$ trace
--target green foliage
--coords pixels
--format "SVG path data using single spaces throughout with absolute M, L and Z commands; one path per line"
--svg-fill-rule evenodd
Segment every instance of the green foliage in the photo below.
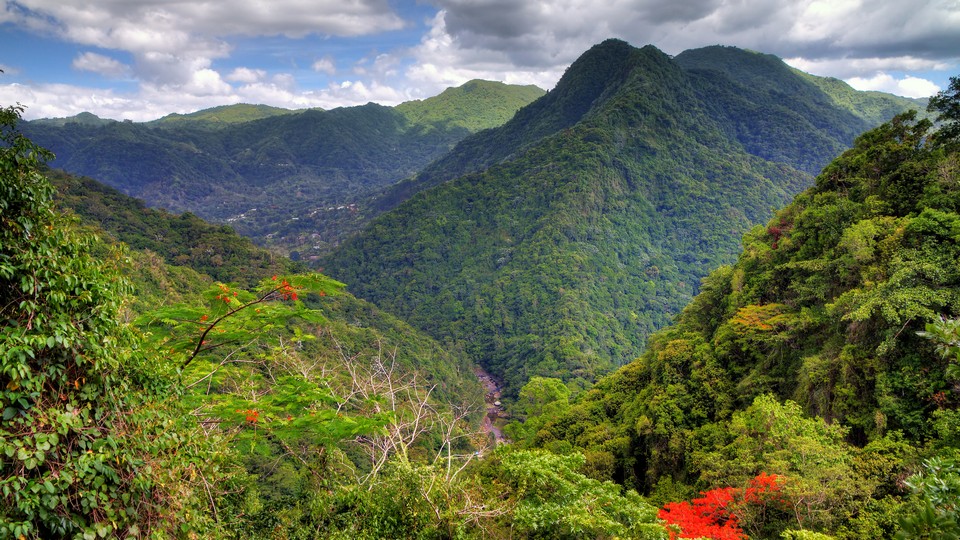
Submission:
M 386 470 L 380 485 L 372 492 L 342 491 L 333 495 L 326 506 L 335 512 L 326 518 L 329 524 L 323 531 L 330 538 L 559 538 L 619 538 L 666 539 L 667 533 L 656 521 L 656 510 L 634 492 L 622 493 L 618 486 L 593 480 L 578 472 L 584 463 L 581 455 L 560 456 L 544 452 L 518 451 L 503 447 L 489 458 L 449 483 L 439 479 L 443 474 L 431 467 L 396 464 Z
M 960 468 L 954 460 L 939 458 L 933 458 L 923 462 L 923 470 L 909 478 L 906 483 L 913 492 L 915 499 L 909 513 L 901 519 L 901 529 L 895 537 L 899 539 L 953 539 L 960 538 Z
M 438 344 L 344 293 L 342 285 L 317 273 L 270 277 L 251 290 L 218 284 L 206 291 L 198 302 L 154 309 L 136 322 L 147 334 L 153 354 L 179 367 L 184 387 L 183 404 L 211 431 L 223 434 L 236 460 L 247 472 L 240 492 L 220 499 L 220 512 L 242 514 L 227 526 L 231 534 L 257 539 L 284 529 L 293 538 L 329 525 L 331 520 L 342 525 L 350 518 L 326 507 L 347 505 L 361 517 L 383 510 L 386 522 L 395 523 L 403 509 L 388 504 L 388 499 L 370 501 L 363 497 L 364 510 L 357 508 L 356 494 L 371 489 L 382 495 L 399 486 L 390 483 L 397 473 L 407 483 L 419 469 L 439 474 L 421 487 L 454 490 L 453 473 L 439 462 L 443 461 L 456 472 L 485 442 L 470 431 L 477 402 L 482 402 L 475 380 L 471 386 L 461 370 L 468 372 L 462 358 L 443 351 Z M 371 523 L 378 537 L 395 529 L 404 538 L 425 525 L 416 520 L 391 527 Z M 421 508 L 430 503 L 421 493 L 399 495 L 402 508 Z
M 786 530 L 781 533 L 781 537 L 785 540 L 834 540 L 834 537 L 821 533 L 808 530 Z
M 654 335 L 642 356 L 581 394 L 562 415 L 532 419 L 540 424 L 533 444 L 581 451 L 596 461 L 595 473 L 643 491 L 740 479 L 760 470 L 784 474 L 812 505 L 800 514 L 821 531 L 845 538 L 892 536 L 903 497 L 901 478 L 917 454 L 955 452 L 958 402 L 956 389 L 953 321 L 960 312 L 960 214 L 958 154 L 928 138 L 930 123 L 909 113 L 859 137 L 852 148 L 826 167 L 813 186 L 763 226 L 744 235 L 742 256 L 733 268 L 722 268 L 704 280 L 701 291 L 671 327 Z M 922 337 L 934 338 L 946 356 L 937 355 L 932 342 Z
M 138 536 L 160 537 L 215 529 L 214 520 L 205 512 L 206 498 L 196 477 L 213 474 L 222 458 L 186 423 L 174 420 L 166 400 L 171 391 L 162 366 L 151 365 L 139 349 L 136 337 L 119 319 L 119 312 L 131 289 L 120 276 L 121 253 L 106 251 L 97 239 L 79 230 L 73 222 L 54 211 L 51 186 L 37 169 L 48 154 L 15 131 L 21 108 L 9 107 L 0 112 L 3 144 L 0 151 L 0 319 L 5 330 L 0 334 L 0 494 L 0 536 L 19 538 Z
M 230 124 L 242 123 L 280 115 L 292 114 L 297 111 L 259 104 L 235 104 L 214 107 L 186 114 L 173 113 L 151 122 L 147 122 L 147 125 L 161 127 L 182 124 L 195 124 L 213 129 L 225 127 Z
M 571 67 L 553 92 L 524 109 L 503 127 L 472 138 L 420 176 L 426 184 L 478 167 L 509 149 L 511 159 L 428 189 L 374 222 L 366 232 L 346 243 L 324 264 L 327 272 L 348 284 L 354 293 L 397 314 L 441 340 L 457 343 L 506 382 L 507 394 L 514 396 L 531 376 L 557 377 L 579 388 L 638 354 L 649 335 L 679 311 L 708 269 L 733 260 L 739 233 L 767 216 L 770 208 L 785 202 L 807 179 L 799 172 L 762 161 L 737 149 L 705 114 L 683 71 L 655 48 L 636 49 L 613 40 L 595 47 Z M 649 80 L 657 80 L 657 91 L 648 91 Z
M 139 251 L 147 250 L 160 256 L 170 266 L 187 267 L 225 283 L 239 283 L 250 286 L 271 275 L 303 270 L 304 267 L 256 246 L 248 239 L 240 236 L 227 226 L 210 224 L 189 213 L 177 215 L 161 210 L 147 208 L 144 203 L 88 178 L 75 177 L 61 172 L 52 171 L 47 174 L 57 190 L 58 203 L 78 214 L 85 223 L 99 228 L 119 241 Z
M 458 87 L 445 89 L 440 95 L 422 100 L 407 101 L 396 106 L 396 110 L 404 115 L 414 124 L 444 126 L 458 126 L 468 130 L 472 133 L 502 125 L 513 117 L 517 110 L 544 95 L 545 91 L 533 85 L 519 86 L 490 81 L 471 80 Z
M 53 150 L 58 157 L 50 164 L 74 174 L 90 176 L 151 205 L 230 225 L 243 234 L 286 253 L 294 251 L 305 260 L 328 251 L 363 221 L 358 205 L 373 193 L 408 176 L 446 152 L 476 126 L 489 127 L 506 113 L 491 114 L 505 104 L 514 110 L 539 94 L 531 88 L 470 83 L 459 94 L 473 95 L 471 88 L 499 105 L 478 108 L 471 99 L 438 99 L 409 104 L 404 110 L 372 104 L 329 110 L 284 111 L 260 106 L 236 105 L 169 117 L 145 124 L 128 122 L 82 123 L 28 122 L 24 129 L 33 139 Z M 219 253 L 228 260 L 233 252 Z
M 951 379 L 960 379 L 960 319 L 950 319 L 940 316 L 932 322 L 926 324 L 925 331 L 916 332 L 918 335 L 935 341 L 937 349 L 941 354 L 943 358 L 950 360 L 950 364 L 946 368 L 946 376 Z
M 570 390 L 558 379 L 539 377 L 532 377 L 521 389 L 515 406 L 520 411 L 524 418 L 531 416 L 543 416 L 552 405 L 557 404 L 561 407 L 567 403 L 570 395 Z
M 510 451 L 499 454 L 498 476 L 494 480 L 515 502 L 513 525 L 518 532 L 530 538 L 596 538 L 624 536 L 634 538 L 666 538 L 665 530 L 655 522 L 656 509 L 645 502 L 633 490 L 621 495 L 619 487 L 610 482 L 600 482 L 576 472 L 586 463 L 584 457 L 576 454 L 562 456 L 540 451 Z
M 693 461 L 700 474 L 701 484 L 709 486 L 721 485 L 746 486 L 752 477 L 764 471 L 784 478 L 782 489 L 785 498 L 791 505 L 790 511 L 779 516 L 765 515 L 751 521 L 743 518 L 744 527 L 756 535 L 762 528 L 767 538 L 793 522 L 803 527 L 819 530 L 834 530 L 838 522 L 873 493 L 874 486 L 856 473 L 854 466 L 854 449 L 844 441 L 846 430 L 838 424 L 828 424 L 822 419 L 807 418 L 796 403 L 788 401 L 782 404 L 770 395 L 757 397 L 749 408 L 733 414 L 729 422 L 708 425 L 704 430 L 704 442 L 694 445 Z
M 935 137 L 939 143 L 956 143 L 960 138 L 960 77 L 951 77 L 949 87 L 930 99 L 927 110 L 937 114 L 937 121 L 941 123 Z

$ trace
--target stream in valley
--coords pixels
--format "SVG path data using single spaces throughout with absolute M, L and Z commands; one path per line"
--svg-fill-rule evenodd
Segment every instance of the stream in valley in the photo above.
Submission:
M 500 400 L 501 394 L 501 384 L 491 375 L 482 368 L 478 366 L 473 369 L 484 389 L 486 413 L 483 420 L 482 429 L 486 433 L 492 435 L 494 442 L 497 444 L 508 442 L 502 431 L 502 421 L 505 417 L 505 413 Z

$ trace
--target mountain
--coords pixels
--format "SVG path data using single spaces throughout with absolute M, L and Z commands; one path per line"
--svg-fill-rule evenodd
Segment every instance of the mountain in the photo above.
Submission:
M 191 214 L 175 214 L 145 207 L 144 203 L 89 178 L 75 177 L 59 171 L 50 171 L 47 176 L 57 191 L 56 198 L 59 206 L 76 214 L 85 226 L 91 227 L 110 240 L 128 245 L 126 273 L 136 290 L 129 307 L 138 314 L 172 304 L 196 305 L 204 296 L 204 291 L 218 281 L 249 289 L 273 275 L 287 275 L 305 272 L 307 267 L 258 247 L 226 226 L 211 224 Z M 389 314 L 341 290 L 336 294 L 308 299 L 312 308 L 321 310 L 326 318 L 326 328 L 315 354 L 324 356 L 329 363 L 339 365 L 341 360 L 334 357 L 342 352 L 367 358 L 389 350 L 403 369 L 419 372 L 425 381 L 441 385 L 435 396 L 454 401 L 483 403 L 479 385 L 472 374 L 471 365 L 463 354 L 448 351 L 435 341 Z
M 958 406 L 957 355 L 944 347 L 956 343 L 956 319 L 960 311 L 960 182 L 956 141 L 942 145 L 930 143 L 928 121 L 901 116 L 859 137 L 853 147 L 826 167 L 809 188 L 762 226 L 756 227 L 743 237 L 744 250 L 735 265 L 714 270 L 675 324 L 654 335 L 642 357 L 602 379 L 562 414 L 540 419 L 536 433 L 528 433 L 534 444 L 586 452 L 602 476 L 650 492 L 684 483 L 702 489 L 708 485 L 737 485 L 741 472 L 789 475 L 794 486 L 820 482 L 815 506 L 830 502 L 837 486 L 858 486 L 859 496 L 877 499 L 906 496 L 902 481 L 924 457 L 956 455 Z M 886 521 L 880 506 L 850 494 L 830 510 L 838 522 L 822 524 L 836 532 L 846 526 L 850 537 L 891 537 L 898 523 Z M 831 449 L 817 447 L 831 429 Z M 847 466 L 832 460 L 831 454 L 845 458 Z
M 808 75 L 789 67 L 777 57 L 731 47 L 713 46 L 683 52 L 675 58 L 676 62 L 694 77 L 698 93 L 727 133 L 738 140 L 749 153 L 766 159 L 785 163 L 813 175 L 850 145 L 854 137 L 906 110 L 924 108 L 926 103 L 877 92 L 857 92 L 841 81 Z
M 117 122 L 115 120 L 107 119 L 103 119 L 90 112 L 82 112 L 74 116 L 62 118 L 50 118 L 34 120 L 37 124 L 62 127 L 68 124 L 73 124 L 91 126 L 101 126 Z
M 592 48 L 571 66 L 553 91 L 522 109 L 505 125 L 469 137 L 413 178 L 391 187 L 374 203 L 387 212 L 325 260 L 324 267 L 358 295 L 396 313 L 440 339 L 464 343 L 468 353 L 507 382 L 511 394 L 533 375 L 559 376 L 579 386 L 638 355 L 652 331 L 668 323 L 697 290 L 701 278 L 718 265 L 732 262 L 740 249 L 739 236 L 813 181 L 808 172 L 823 166 L 869 124 L 775 57 L 727 47 L 700 48 L 671 58 L 651 46 L 640 49 L 612 39 Z
M 930 117 L 926 110 L 929 98 L 907 98 L 876 91 L 857 91 L 841 80 L 830 77 L 818 77 L 796 70 L 797 75 L 808 79 L 830 97 L 835 104 L 862 118 L 870 125 L 877 125 L 882 124 L 901 112 L 912 109 L 918 109 L 920 117 Z
M 673 59 L 691 77 L 691 84 L 713 119 L 728 136 L 736 139 L 750 154 L 787 164 L 812 175 L 850 145 L 857 134 L 888 120 L 898 113 L 915 108 L 924 109 L 925 100 L 914 100 L 877 92 L 858 92 L 839 80 L 813 76 L 791 68 L 775 56 L 732 47 L 714 46 L 685 51 Z M 592 70 L 583 69 L 578 83 L 556 88 L 543 98 L 522 109 L 500 129 L 476 134 L 461 141 L 454 151 L 440 158 L 413 177 L 386 188 L 367 204 L 372 215 L 388 211 L 418 192 L 469 172 L 477 171 L 511 158 L 521 149 L 548 135 L 574 125 L 590 108 L 592 103 L 623 77 L 616 59 L 594 56 Z
M 143 202 L 89 178 L 72 176 L 61 171 L 50 171 L 47 176 L 55 188 L 58 204 L 76 213 L 84 224 L 92 226 L 139 251 L 148 251 L 160 256 L 167 264 L 180 267 L 186 266 L 217 281 L 253 285 L 267 276 L 306 270 L 304 266 L 254 245 L 250 239 L 240 236 L 227 226 L 210 224 L 189 213 L 175 215 L 161 209 L 148 208 Z
M 534 88 L 475 82 L 466 84 L 464 89 L 397 108 L 372 104 L 329 110 L 288 111 L 260 106 L 242 105 L 220 107 L 187 115 L 169 116 L 154 122 L 33 121 L 23 124 L 22 129 L 32 139 L 57 154 L 51 166 L 96 179 L 155 206 L 178 212 L 188 211 L 213 222 L 229 223 L 243 234 L 288 251 L 323 252 L 338 241 L 341 224 L 356 220 L 354 203 L 363 194 L 391 184 L 410 175 L 444 153 L 473 130 L 490 127 L 539 94 Z
M 186 114 L 173 113 L 156 120 L 146 123 L 146 125 L 157 126 L 166 126 L 179 124 L 192 123 L 212 128 L 223 127 L 230 124 L 242 123 L 280 115 L 295 113 L 297 111 L 259 104 L 235 104 L 210 108 Z
M 500 82 L 479 80 L 471 80 L 458 87 L 446 89 L 439 95 L 423 100 L 409 101 L 396 106 L 396 110 L 402 113 L 414 124 L 434 124 L 456 126 L 475 132 L 499 126 L 511 119 L 518 109 L 544 95 L 545 91 L 533 85 L 508 85 Z
M 710 269 L 733 260 L 739 249 L 739 236 L 807 185 L 811 177 L 789 166 L 752 155 L 709 113 L 711 104 L 703 102 L 700 80 L 653 46 L 638 49 L 620 41 L 607 41 L 589 50 L 569 68 L 555 89 L 523 110 L 503 127 L 470 137 L 419 177 L 440 171 L 480 169 L 421 192 L 373 222 L 361 235 L 347 242 L 326 260 L 325 269 L 360 295 L 441 339 L 463 343 L 473 357 L 506 381 L 512 393 L 533 375 L 560 376 L 581 386 L 639 354 L 648 336 L 678 313 Z

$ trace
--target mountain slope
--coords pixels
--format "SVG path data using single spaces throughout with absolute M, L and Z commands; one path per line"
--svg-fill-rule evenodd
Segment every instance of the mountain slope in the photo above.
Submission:
M 719 121 L 727 133 L 740 142 L 749 153 L 766 159 L 785 163 L 814 175 L 833 158 L 847 148 L 856 135 L 872 126 L 848 109 L 837 107 L 832 99 L 807 78 L 799 76 L 779 58 L 732 47 L 715 46 L 686 51 L 675 57 L 675 61 L 693 76 L 698 93 L 713 117 Z
M 193 123 L 207 127 L 214 128 L 223 127 L 227 125 L 252 121 L 279 115 L 290 114 L 297 112 L 292 110 L 259 104 L 237 104 L 214 107 L 186 114 L 173 113 L 156 120 L 146 123 L 146 125 L 157 126 L 167 126 L 179 124 Z
M 878 125 L 889 120 L 899 113 L 912 109 L 917 109 L 921 117 L 926 117 L 927 98 L 907 98 L 876 91 L 857 91 L 841 80 L 829 77 L 816 77 L 795 69 L 796 74 L 807 79 L 818 87 L 831 98 L 836 105 L 845 109 L 865 120 L 869 125 Z
M 460 142 L 454 150 L 431 164 L 415 176 L 388 188 L 372 202 L 373 212 L 377 214 L 389 210 L 416 193 L 469 172 L 478 171 L 504 160 L 543 138 L 575 124 L 589 111 L 592 104 L 610 88 L 622 81 L 625 69 L 620 59 L 632 49 L 626 42 L 611 40 L 584 53 L 590 60 L 581 60 L 577 70 L 567 72 L 555 89 L 520 110 L 500 128 L 479 133 Z
M 708 465 L 693 454 L 716 443 L 724 427 L 710 424 L 729 420 L 734 411 L 743 410 L 758 396 L 768 393 L 798 403 L 807 414 L 845 425 L 847 440 L 859 446 L 884 438 L 937 449 L 942 442 L 956 445 L 957 381 L 944 373 L 951 359 L 936 352 L 932 342 L 917 335 L 927 322 L 960 315 L 960 178 L 957 147 L 936 147 L 927 140 L 928 123 L 901 117 L 861 136 L 853 147 L 823 170 L 814 185 L 762 227 L 757 227 L 744 237 L 745 249 L 735 266 L 717 270 L 704 281 L 703 289 L 672 326 L 654 336 L 644 356 L 602 380 L 565 415 L 547 420 L 536 437 L 541 445 L 562 439 L 608 465 L 607 473 L 625 483 L 650 490 L 664 475 L 693 483 Z
M 164 211 L 146 208 L 142 202 L 88 178 L 80 178 L 53 171 L 47 174 L 57 191 L 57 204 L 80 216 L 83 224 L 114 240 L 127 244 L 129 263 L 123 268 L 136 291 L 128 307 L 139 313 L 173 304 L 196 305 L 214 282 L 239 284 L 240 288 L 249 288 L 276 274 L 287 275 L 305 271 L 305 267 L 256 246 L 227 227 L 208 223 L 190 214 L 174 215 Z M 418 372 L 426 383 L 440 385 L 434 396 L 457 403 L 473 403 L 478 409 L 483 400 L 480 387 L 472 373 L 471 365 L 463 354 L 449 351 L 439 343 L 394 317 L 344 291 L 335 294 L 307 298 L 311 308 L 322 310 L 326 322 L 314 351 L 331 365 L 341 366 L 340 354 L 367 360 L 381 354 L 393 355 L 399 369 Z
M 188 267 L 215 280 L 227 283 L 239 283 L 249 287 L 267 276 L 306 270 L 303 266 L 256 246 L 247 238 L 241 237 L 228 227 L 210 224 L 191 214 L 174 215 L 162 210 L 147 208 L 143 202 L 123 194 L 114 189 L 88 178 L 76 177 L 57 171 L 50 171 L 47 176 L 57 190 L 57 201 L 60 206 L 71 210 L 79 216 L 83 223 L 97 228 L 138 251 L 148 251 L 160 256 L 167 264 L 179 267 Z
M 396 106 L 396 110 L 402 113 L 414 124 L 434 124 L 458 126 L 474 132 L 499 126 L 506 122 L 521 108 L 545 94 L 544 90 L 532 85 L 523 86 L 509 85 L 499 82 L 479 80 L 471 80 L 458 87 L 445 89 L 440 95 L 422 100 L 409 101 Z
M 474 82 L 451 94 L 393 109 L 373 104 L 329 110 L 290 111 L 246 105 L 221 107 L 147 123 L 94 121 L 95 117 L 24 123 L 23 130 L 30 138 L 57 154 L 52 166 L 97 179 L 147 203 L 179 212 L 188 211 L 209 220 L 229 223 L 241 233 L 286 250 L 324 251 L 339 240 L 342 223 L 348 224 L 356 218 L 348 207 L 364 194 L 384 187 L 412 174 L 476 129 L 488 127 L 540 94 L 532 88 Z M 478 95 L 499 105 L 480 107 L 466 96 Z
M 360 296 L 398 314 L 437 337 L 461 342 L 472 356 L 505 379 L 512 393 L 532 375 L 554 375 L 583 384 L 638 354 L 652 330 L 667 323 L 695 291 L 698 280 L 712 268 L 735 257 L 739 235 L 802 188 L 809 177 L 785 165 L 768 162 L 746 153 L 708 114 L 689 76 L 671 59 L 651 46 L 639 50 L 619 41 L 608 41 L 593 48 L 572 65 L 553 91 L 525 109 L 501 129 L 481 134 L 470 141 L 508 139 L 522 145 L 511 158 L 480 172 L 468 174 L 421 193 L 375 221 L 370 228 L 328 258 L 326 269 Z M 485 161 L 479 145 L 467 147 L 463 162 Z M 463 144 L 443 161 L 457 161 Z M 522 131 L 521 117 L 535 128 L 529 133 Z M 562 130 L 543 137 L 540 133 L 558 127 Z M 505 151 L 495 144 L 492 153 Z

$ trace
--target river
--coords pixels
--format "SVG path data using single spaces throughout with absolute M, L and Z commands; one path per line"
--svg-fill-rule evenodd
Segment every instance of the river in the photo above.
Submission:
M 496 444 L 508 442 L 502 431 L 500 424 L 500 420 L 505 418 L 505 413 L 500 401 L 501 395 L 501 384 L 491 375 L 482 368 L 477 365 L 473 370 L 484 388 L 485 396 L 485 404 L 486 412 L 482 424 L 482 430 L 486 433 L 492 436 Z

